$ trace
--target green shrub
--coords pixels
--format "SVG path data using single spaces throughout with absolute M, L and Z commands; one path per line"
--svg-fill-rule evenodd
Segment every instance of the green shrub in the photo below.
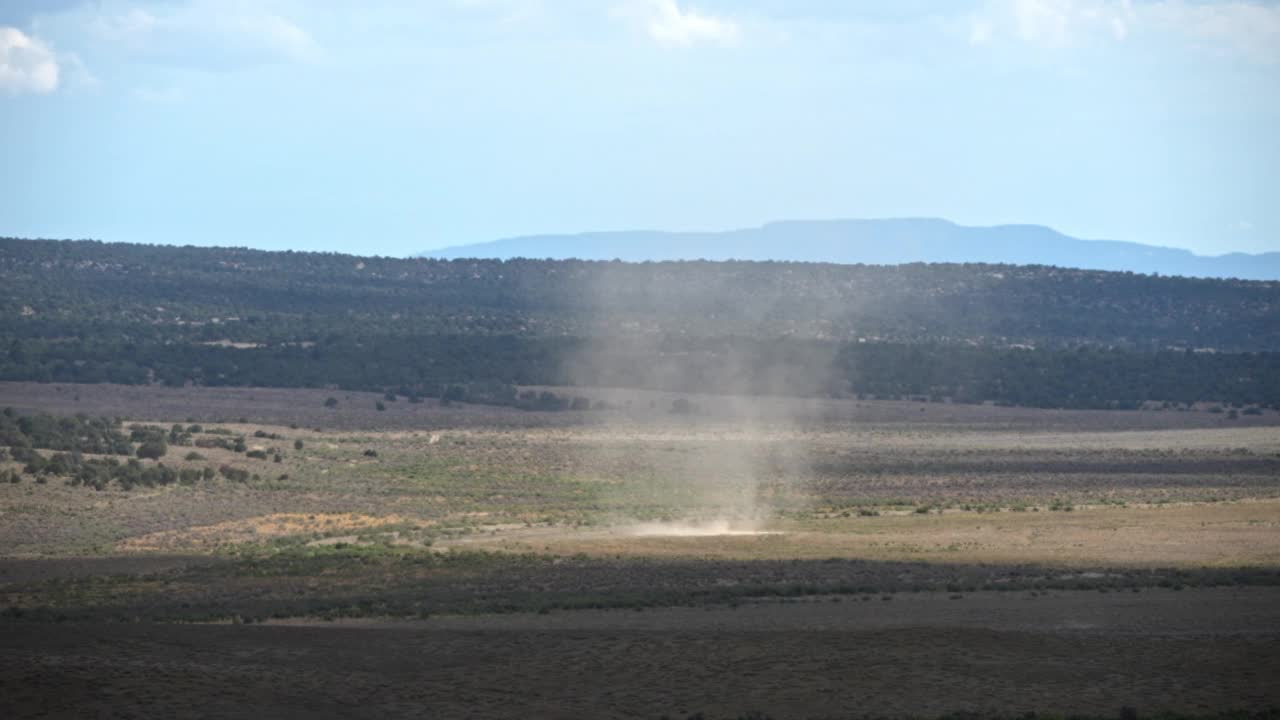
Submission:
M 227 465 L 223 465 L 219 467 L 218 471 L 225 479 L 243 483 L 248 481 L 250 475 L 248 471 Z
M 136 456 L 141 459 L 153 459 L 157 460 L 167 454 L 167 445 L 164 439 L 151 439 L 142 443 L 138 448 L 136 452 Z

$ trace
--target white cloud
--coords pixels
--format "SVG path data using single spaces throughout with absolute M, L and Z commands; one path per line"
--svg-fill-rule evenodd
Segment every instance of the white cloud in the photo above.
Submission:
M 65 90 L 75 92 L 97 92 L 100 88 L 101 82 L 88 68 L 77 53 L 71 52 L 57 54 L 60 68 L 60 85 Z
M 977 45 L 986 44 L 1001 35 L 1037 46 L 1060 49 L 1087 43 L 1101 36 L 1108 36 L 1115 40 L 1125 40 L 1129 35 L 1136 16 L 1130 0 L 990 0 L 970 22 L 970 43 Z
M 1280 5 L 1254 2 L 1228 2 L 1213 4 L 1188 3 L 1183 0 L 1165 0 L 1142 7 L 1144 19 L 1149 19 L 1154 26 L 1186 37 L 1202 48 L 1215 51 L 1230 51 L 1262 62 L 1280 63 Z
M 145 9 L 108 4 L 90 9 L 93 14 L 85 23 L 100 40 L 121 48 L 136 59 L 151 62 L 217 69 L 284 61 L 310 61 L 319 55 L 318 45 L 306 31 L 285 17 L 264 10 L 261 4 L 228 1 L 194 0 L 190 2 Z
M 1123 42 L 1139 30 L 1190 41 L 1192 45 L 1221 54 L 1235 53 L 1266 62 L 1280 62 L 1280 4 L 1262 2 L 1258 0 L 1233 0 L 1226 2 L 1195 2 L 1183 0 L 989 0 L 986 4 L 969 19 L 969 42 L 974 45 L 984 45 L 1002 37 L 1041 47 L 1059 49 L 1087 45 L 1105 39 Z
M 739 41 L 741 32 L 739 25 L 732 19 L 705 14 L 693 8 L 682 9 L 676 0 L 632 0 L 616 8 L 616 13 L 630 21 L 645 32 L 652 40 L 665 47 L 689 47 L 705 44 L 723 46 L 733 46 Z
M 1024 41 L 1056 47 L 1067 45 L 1072 35 L 1073 9 L 1071 0 L 1014 0 L 1011 8 L 1017 35 Z
M 37 38 L 27 35 L 14 27 L 0 27 L 0 89 L 14 94 L 26 92 L 35 93 L 49 93 L 59 88 L 60 70 L 56 54 L 46 45 Z

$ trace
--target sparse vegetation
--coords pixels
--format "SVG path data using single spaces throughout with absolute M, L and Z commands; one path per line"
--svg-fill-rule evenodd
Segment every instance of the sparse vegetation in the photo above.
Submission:
M 1211 598 L 1276 592 L 1280 576 L 1270 564 L 1280 449 L 1269 427 L 1184 425 L 1187 416 L 1136 414 L 1033 430 L 992 423 L 1004 409 L 958 424 L 848 424 L 819 407 L 813 421 L 772 424 L 763 409 L 750 432 L 735 428 L 704 395 L 696 419 L 669 413 L 670 395 L 650 409 L 644 395 L 617 401 L 640 406 L 635 420 L 559 425 L 562 415 L 535 416 L 540 424 L 379 430 L 372 397 L 361 396 L 342 408 L 362 407 L 369 427 L 309 430 L 305 443 L 282 424 L 245 424 L 190 433 L 192 448 L 171 465 L 124 455 L 104 456 L 16 446 L 0 472 L 0 542 L 13 552 L 51 556 L 86 552 L 109 568 L 144 558 L 194 558 L 155 575 L 106 572 L 0 586 L 1 621 L 13 631 L 59 619 L 88 623 L 143 620 L 264 624 L 291 619 L 421 623 L 422 633 L 447 623 L 562 622 L 619 609 L 651 623 L 684 611 L 720 623 L 735 615 L 766 626 L 793 611 L 848 607 L 853 611 L 821 622 L 850 622 L 849 617 L 911 617 L 934 598 L 957 613 L 993 613 L 1012 597 L 1058 619 L 1057 602 L 1170 596 L 1220 609 Z M 751 477 L 782 535 L 706 537 L 639 537 L 613 527 L 622 518 L 669 522 L 715 509 L 718 499 L 693 480 L 708 466 L 723 485 Z M 175 436 L 169 424 L 117 426 L 130 447 Z M 324 390 L 290 403 L 320 417 Z M 248 464 L 269 458 L 280 461 L 272 473 Z M 427 406 L 424 417 L 448 417 L 452 410 Z M 1078 422 L 1069 414 L 1043 413 L 1055 423 Z M 1126 636 L 1126 651 L 1147 641 L 1140 634 Z M 1106 432 L 1120 422 L 1134 422 L 1127 433 Z M 879 404 L 840 401 L 861 412 Z M 295 448 L 287 457 L 275 450 L 287 442 Z

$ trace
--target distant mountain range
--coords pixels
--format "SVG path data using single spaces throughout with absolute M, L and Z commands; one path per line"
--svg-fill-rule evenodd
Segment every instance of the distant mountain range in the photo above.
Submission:
M 961 263 L 965 262 L 1055 266 L 1168 275 L 1267 280 L 1280 280 L 1280 252 L 1200 256 L 1186 250 L 1109 240 L 1085 240 L 1067 236 L 1047 227 L 1032 225 L 965 227 L 942 219 L 854 219 L 844 220 L 774 222 L 761 227 L 720 232 L 631 231 L 525 236 L 423 252 L 423 258 L 532 258 L 643 261 L 676 260 L 738 260 L 820 262 L 846 264 Z

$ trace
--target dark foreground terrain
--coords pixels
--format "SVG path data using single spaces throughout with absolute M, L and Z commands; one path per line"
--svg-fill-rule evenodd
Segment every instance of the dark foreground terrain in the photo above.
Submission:
M 1057 713 L 1115 717 L 1125 705 L 1153 714 L 1214 715 L 1225 709 L 1280 706 L 1280 590 L 1215 590 L 1133 594 L 1059 593 L 1040 598 L 976 595 L 957 600 L 939 595 L 862 603 L 814 599 L 805 603 L 748 605 L 733 609 L 625 610 L 490 618 L 286 626 L 124 624 L 40 624 L 9 626 L 0 656 L 0 710 L 6 717 L 245 717 L 247 708 L 257 717 L 683 718 L 699 712 L 711 717 L 837 718 L 871 716 L 935 716 L 962 711 L 1009 716 L 1052 708 Z

